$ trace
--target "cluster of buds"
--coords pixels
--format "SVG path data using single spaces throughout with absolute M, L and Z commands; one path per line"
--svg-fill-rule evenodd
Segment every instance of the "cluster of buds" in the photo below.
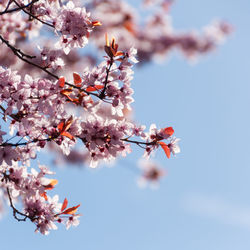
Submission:
M 78 223 L 79 214 L 76 214 L 77 210 L 80 205 L 75 206 L 66 209 L 68 202 L 66 198 L 63 203 L 64 204 L 59 203 L 59 199 L 58 195 L 51 197 L 47 194 L 48 190 L 53 190 L 58 181 L 54 179 L 50 179 L 44 176 L 54 174 L 43 166 L 39 166 L 41 172 L 38 172 L 32 168 L 29 174 L 26 166 L 18 166 L 18 162 L 13 162 L 12 166 L 8 166 L 7 164 L 2 164 L 0 171 L 1 184 L 0 185 L 2 189 L 6 190 L 5 195 L 6 199 L 8 199 L 11 207 L 12 207 L 14 217 L 19 221 L 24 221 L 28 219 L 36 225 L 36 232 L 40 232 L 45 235 L 49 233 L 49 230 L 53 230 L 57 229 L 56 223 L 65 223 L 67 230 L 71 225 L 77 226 L 79 222 Z M 23 211 L 18 210 L 15 206 L 15 202 L 17 199 L 21 200 L 23 204 Z

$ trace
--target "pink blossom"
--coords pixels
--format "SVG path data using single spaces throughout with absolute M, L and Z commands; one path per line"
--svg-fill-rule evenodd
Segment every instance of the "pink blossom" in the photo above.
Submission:
M 79 217 L 81 216 L 77 215 L 73 215 L 69 217 L 66 222 L 66 229 L 68 229 L 72 226 L 78 226 L 80 222 L 79 221 Z
M 159 184 L 159 180 L 165 175 L 165 170 L 164 170 L 158 166 L 158 164 L 152 161 L 147 160 L 146 160 L 139 161 L 139 166 L 142 170 L 143 171 L 137 182 L 139 186 L 140 187 L 144 188 L 149 184 L 151 188 L 157 188 Z
M 168 147 L 169 147 L 172 154 L 175 155 L 175 154 L 180 153 L 180 146 L 179 148 L 178 142 L 181 140 L 178 138 L 173 137 L 174 138 L 171 138 L 169 145 L 168 143 Z
M 60 43 L 57 44 L 58 48 L 62 47 L 64 51 L 67 55 L 71 48 L 83 47 L 87 44 L 89 35 L 93 28 L 93 24 L 90 18 L 90 13 L 86 12 L 86 9 L 84 8 L 75 7 L 73 2 L 69 1 L 61 10 L 58 15 L 54 20 L 56 30 L 61 33 L 61 38 Z

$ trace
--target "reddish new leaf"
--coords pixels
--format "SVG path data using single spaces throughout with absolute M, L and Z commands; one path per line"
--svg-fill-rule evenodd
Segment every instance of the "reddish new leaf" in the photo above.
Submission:
M 164 133 L 167 135 L 172 136 L 174 132 L 174 129 L 171 127 L 167 127 L 164 129 Z
M 65 122 L 66 121 L 61 121 L 58 125 L 57 127 L 60 133 L 60 135 L 65 136 L 74 141 L 74 137 L 68 132 L 67 131 L 70 127 L 73 122 L 73 118 L 72 116 Z
M 80 203 L 79 205 L 66 209 L 63 213 L 62 211 L 62 214 L 75 214 L 77 211 L 78 207 L 80 207 Z
M 59 123 L 57 127 L 60 133 L 61 131 L 62 133 L 64 126 L 64 121 L 63 121 Z
M 65 89 L 59 92 L 64 96 L 67 97 L 69 101 L 73 102 L 73 100 L 70 96 L 70 94 L 74 91 L 71 89 Z
M 164 151 L 167 157 L 167 158 L 171 158 L 170 157 L 171 152 L 170 149 L 167 144 L 161 141 L 159 141 L 158 144 L 160 144 L 160 145 Z
M 69 132 L 63 131 L 61 134 L 61 135 L 66 137 L 69 138 L 69 139 L 74 141 L 75 139 L 74 138 Z
M 72 102 L 77 105 L 81 104 L 80 103 L 80 102 L 79 98 L 76 98 L 72 99 Z
M 74 91 L 71 89 L 63 89 L 65 90 L 61 90 L 60 93 L 63 95 L 68 97 L 68 95 L 69 95 Z
M 123 56 L 124 54 L 125 53 L 121 51 L 117 51 L 119 52 L 116 52 L 115 56 Z
M 59 87 L 63 88 L 65 85 L 65 78 L 63 77 L 61 77 L 58 79 Z
M 92 24 L 94 26 L 101 26 L 103 24 L 99 21 L 93 21 Z
M 81 84 L 82 80 L 79 74 L 75 73 L 73 73 L 74 83 L 77 87 L 81 87 Z
M 61 212 L 66 209 L 66 208 L 68 204 L 68 200 L 65 198 L 61 208 Z
M 104 49 L 108 56 L 111 58 L 113 57 L 113 54 L 109 46 L 104 46 Z
M 90 86 L 86 88 L 86 91 L 91 92 L 93 92 L 104 88 L 104 85 L 97 85 L 93 86 Z
M 48 190 L 52 190 L 54 187 L 58 182 L 58 180 L 54 179 L 53 178 L 49 184 L 44 186 L 45 189 Z
M 48 199 L 47 194 L 48 193 L 44 192 L 39 195 L 42 197 L 47 201 Z
M 70 127 L 73 122 L 73 117 L 71 116 L 65 123 L 64 127 L 64 131 L 67 131 Z

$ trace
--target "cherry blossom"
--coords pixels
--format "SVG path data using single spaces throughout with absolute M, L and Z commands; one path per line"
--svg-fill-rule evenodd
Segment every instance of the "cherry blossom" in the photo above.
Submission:
M 92 21 L 90 19 L 90 13 L 86 12 L 86 9 L 84 8 L 75 7 L 74 3 L 70 0 L 61 10 L 55 18 L 54 22 L 56 30 L 61 33 L 61 39 L 59 44 L 57 44 L 58 48 L 62 47 L 64 51 L 67 55 L 69 53 L 71 48 L 83 47 L 87 44 L 90 33 L 94 26 L 102 25 L 98 22 Z
M 151 160 L 142 160 L 140 161 L 139 162 L 139 167 L 142 171 L 142 175 L 138 178 L 137 182 L 139 187 L 144 188 L 149 184 L 150 187 L 154 189 L 158 188 L 160 179 L 166 174 L 166 171 L 162 168 L 155 162 Z
M 156 59 L 161 59 L 169 55 L 170 51 L 177 50 L 181 51 L 183 55 L 190 59 L 193 59 L 210 51 L 214 50 L 216 46 L 232 32 L 232 27 L 226 21 L 217 21 L 206 27 L 202 33 L 196 31 L 190 32 L 179 32 L 175 31 L 172 25 L 171 18 L 169 11 L 173 1 L 171 0 L 163 0 L 143 1 L 147 5 L 153 4 L 159 7 L 145 18 L 139 16 L 135 9 L 126 2 L 124 1 L 116 1 L 108 0 L 104 1 L 95 0 L 90 1 L 89 8 L 93 17 L 101 21 L 103 25 L 98 29 L 94 30 L 92 37 L 95 44 L 100 48 L 102 48 L 102 40 L 103 34 L 107 31 L 115 36 L 120 42 L 120 47 L 123 49 L 127 49 L 133 46 L 138 49 L 138 57 L 141 64 Z
M 35 231 L 47 235 L 52 230 L 56 230 L 59 224 L 63 224 L 68 229 L 79 224 L 80 215 L 78 210 L 81 204 L 69 207 L 66 197 L 61 204 L 58 194 L 51 196 L 49 192 L 56 187 L 59 181 L 50 177 L 54 173 L 36 161 L 40 151 L 46 151 L 57 156 L 58 161 L 76 163 L 94 168 L 104 163 L 110 163 L 131 153 L 134 145 L 142 149 L 146 158 L 152 157 L 154 151 L 160 148 L 167 158 L 180 152 L 179 141 L 174 135 L 174 130 L 170 125 L 159 128 L 153 123 L 149 128 L 136 122 L 133 116 L 134 91 L 133 87 L 134 65 L 149 62 L 156 58 L 166 56 L 174 49 L 181 51 L 187 58 L 193 58 L 211 51 L 228 36 L 233 28 L 226 22 L 216 21 L 210 26 L 205 27 L 202 34 L 195 32 L 178 32 L 174 30 L 169 12 L 172 1 L 142 1 L 147 5 L 155 5 L 157 11 L 153 11 L 147 19 L 142 22 L 137 11 L 124 1 L 104 1 L 94 0 L 83 6 L 77 1 L 13 0 L 0 1 L 0 112 L 2 120 L 0 131 L 0 216 L 4 207 L 9 206 L 15 219 L 19 221 L 29 221 L 35 225 Z M 155 187 L 165 172 L 152 159 L 142 163 L 142 175 L 139 183 L 149 183 Z M 79 49 L 85 47 L 89 42 L 102 53 L 100 57 L 91 55 L 86 55 Z

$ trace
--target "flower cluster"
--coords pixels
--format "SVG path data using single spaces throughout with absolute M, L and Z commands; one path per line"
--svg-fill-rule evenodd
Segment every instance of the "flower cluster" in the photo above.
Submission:
M 113 38 L 110 42 L 107 36 L 106 40 L 105 51 L 107 55 L 105 61 L 92 69 L 85 69 L 82 74 L 73 73 L 73 83 L 66 82 L 64 76 L 54 81 L 43 78 L 33 78 L 27 75 L 23 78 L 14 71 L 0 67 L 0 105 L 5 117 L 11 119 L 10 125 L 12 133 L 16 130 L 14 138 L 18 137 L 18 142 L 13 142 L 13 138 L 4 141 L 5 132 L 1 130 L 0 161 L 11 169 L 2 168 L 2 174 L 7 176 L 8 183 L 14 183 L 19 185 L 11 188 L 11 197 L 28 195 L 23 202 L 26 216 L 32 220 L 38 215 L 34 211 L 44 216 L 36 220 L 37 230 L 43 233 L 47 233 L 48 229 L 55 229 L 54 223 L 51 216 L 52 210 L 58 212 L 50 203 L 50 199 L 44 198 L 45 184 L 38 186 L 32 184 L 32 188 L 26 186 L 25 191 L 29 194 L 24 194 L 23 188 L 25 181 L 21 181 L 22 178 L 31 178 L 27 173 L 24 167 L 18 167 L 17 162 L 21 161 L 27 164 L 36 157 L 37 150 L 44 147 L 49 142 L 55 143 L 62 149 L 65 154 L 69 154 L 77 139 L 81 140 L 89 152 L 90 166 L 95 168 L 100 161 L 111 161 L 120 155 L 124 156 L 131 151 L 130 144 L 133 143 L 147 145 L 146 152 L 158 147 L 158 140 L 168 139 L 172 135 L 173 129 L 169 133 L 157 132 L 146 135 L 144 126 L 136 126 L 133 122 L 126 119 L 124 115 L 124 110 L 131 109 L 130 105 L 133 100 L 132 95 L 131 81 L 133 73 L 131 67 L 136 61 L 136 50 L 132 48 L 127 52 L 118 51 L 118 46 Z M 68 105 L 83 107 L 88 115 L 84 117 L 71 115 L 67 110 Z M 99 111 L 106 102 L 110 104 L 112 117 L 102 117 Z M 130 137 L 139 137 L 147 141 L 133 141 Z M 40 176 L 33 171 L 32 176 Z M 122 119 L 114 119 L 115 115 Z M 47 200 L 44 204 L 42 199 Z
M 26 25 L 25 21 L 22 17 L 21 14 L 14 14 L 14 13 L 6 16 L 4 15 L 0 16 L 0 33 L 4 38 L 8 40 L 14 45 L 18 36 L 19 35 L 24 35 L 26 29 Z
M 73 73 L 73 83 L 66 82 L 64 76 L 58 80 L 52 81 L 45 78 L 33 78 L 27 75 L 23 78 L 14 71 L 0 67 L 0 106 L 5 117 L 11 120 L 10 127 L 15 136 L 5 141 L 5 132 L 1 130 L 0 160 L 3 164 L 2 171 L 3 181 L 10 192 L 10 197 L 22 196 L 25 216 L 37 225 L 37 230 L 44 234 L 50 229 L 56 229 L 54 222 L 59 214 L 57 204 L 58 198 L 49 199 L 45 191 L 51 183 L 46 183 L 47 179 L 41 179 L 46 172 L 42 169 L 39 175 L 34 169 L 31 174 L 27 174 L 26 168 L 18 166 L 19 160 L 28 165 L 30 160 L 35 158 L 38 150 L 45 147 L 48 142 L 54 143 L 60 147 L 65 154 L 70 154 L 78 138 L 89 152 L 90 167 L 96 167 L 99 162 L 112 160 L 131 152 L 130 144 L 134 143 L 145 148 L 147 154 L 159 147 L 164 139 L 169 140 L 174 132 L 171 127 L 159 130 L 151 126 L 149 133 L 144 132 L 146 126 L 138 126 L 124 116 L 125 110 L 131 109 L 132 95 L 131 81 L 133 73 L 131 68 L 136 61 L 136 50 L 132 48 L 126 52 L 118 51 L 118 46 L 113 38 L 110 42 L 106 35 L 105 51 L 107 55 L 103 63 L 92 69 L 85 69 L 82 74 Z M 69 105 L 85 109 L 85 116 L 72 115 L 68 109 Z M 101 111 L 106 105 L 110 105 L 112 115 L 104 117 Z M 70 217 L 73 225 L 77 224 L 76 217 Z M 140 137 L 144 141 L 132 140 L 133 137 Z M 170 151 L 174 151 L 170 141 L 168 145 Z M 13 142 L 14 138 L 18 138 L 18 142 Z
M 39 170 L 28 170 L 32 160 L 36 158 L 39 151 L 48 148 L 59 155 L 60 160 L 87 164 L 95 168 L 99 163 L 112 161 L 131 152 L 133 144 L 143 148 L 145 157 L 149 158 L 156 149 L 161 148 L 168 158 L 180 152 L 178 144 L 179 140 L 173 136 L 175 130 L 171 127 L 159 128 L 152 124 L 147 133 L 145 126 L 136 124 L 131 116 L 133 97 L 133 90 L 131 82 L 133 78 L 133 65 L 138 62 L 137 57 L 143 63 L 160 56 L 165 56 L 173 49 L 180 49 L 186 57 L 193 57 L 208 52 L 216 47 L 231 31 L 231 26 L 224 22 L 217 22 L 205 28 L 202 36 L 195 33 L 180 33 L 174 32 L 168 12 L 173 0 L 144 0 L 145 5 L 154 4 L 161 8 L 143 23 L 139 19 L 137 11 L 124 1 L 100 0 L 88 1 L 85 7 L 78 7 L 78 1 L 40 0 L 2 0 L 0 4 L 0 110 L 3 123 L 0 128 L 0 214 L 5 203 L 11 207 L 15 219 L 22 221 L 29 220 L 36 225 L 36 231 L 45 234 L 57 228 L 57 223 L 64 223 L 67 227 L 79 225 L 77 210 L 80 205 L 67 208 L 68 204 L 67 198 L 60 204 L 58 196 L 51 197 L 47 194 L 58 182 L 45 176 L 53 174 L 47 168 L 39 165 Z M 156 183 L 164 173 L 151 161 L 143 164 L 142 182 Z M 89 40 L 98 48 L 105 51 L 104 60 L 97 65 L 97 59 L 91 55 L 85 56 L 76 49 L 86 46 Z M 114 37 L 110 39 L 107 34 L 113 34 L 119 42 L 119 46 Z M 29 41 L 32 36 L 34 45 Z
M 55 28 L 61 35 L 60 43 L 58 45 L 59 48 L 63 48 L 64 52 L 68 54 L 72 48 L 78 48 L 83 47 L 87 44 L 89 35 L 92 30 L 94 26 L 102 25 L 97 21 L 90 21 L 90 13 L 87 13 L 85 8 L 80 8 L 75 6 L 73 2 L 69 1 L 61 10 L 55 18 L 54 20 Z
M 131 152 L 130 145 L 125 143 L 126 142 L 122 139 L 131 134 L 131 127 L 134 126 L 130 123 L 125 121 L 109 120 L 105 120 L 100 117 L 89 117 L 87 121 L 81 124 L 82 128 L 82 133 L 79 138 L 80 138 L 90 152 L 91 160 L 91 167 L 96 167 L 98 161 L 103 160 L 110 161 L 120 155 L 126 156 L 126 152 L 127 153 Z
M 65 223 L 68 229 L 71 225 L 77 225 L 76 221 L 79 216 L 76 212 L 79 205 L 66 210 L 65 204 L 59 203 L 59 198 L 57 194 L 52 198 L 47 195 L 47 191 L 53 189 L 57 182 L 55 179 L 50 179 L 44 176 L 54 174 L 43 166 L 39 166 L 40 170 L 39 172 L 32 168 L 29 174 L 26 166 L 18 166 L 18 162 L 13 162 L 11 167 L 6 164 L 2 164 L 0 170 L 1 188 L 7 190 L 5 195 L 9 200 L 11 208 L 12 206 L 14 216 L 17 220 L 22 221 L 28 219 L 36 225 L 36 232 L 40 232 L 45 235 L 49 233 L 49 230 L 53 230 L 57 229 L 56 223 Z M 23 211 L 19 211 L 14 205 L 14 201 L 18 198 L 23 203 Z
M 43 63 L 44 64 L 46 68 L 52 68 L 55 70 L 58 68 L 62 68 L 65 64 L 62 58 L 62 51 L 59 49 L 52 49 L 48 47 L 41 48 L 39 46 L 39 50 L 40 48 Z
M 170 51 L 178 49 L 187 57 L 193 59 L 200 55 L 207 53 L 215 48 L 219 44 L 221 40 L 228 36 L 232 32 L 232 28 L 227 22 L 216 22 L 209 26 L 211 32 L 207 32 L 207 27 L 202 35 L 196 32 L 175 32 L 171 23 L 171 18 L 168 13 L 170 7 L 173 1 L 171 0 L 155 1 L 144 1 L 146 5 L 159 3 L 159 7 L 156 12 L 155 12 L 145 20 L 140 20 L 138 14 L 134 8 L 124 1 L 111 1 L 113 0 L 99 1 L 91 1 L 89 8 L 93 16 L 102 22 L 103 26 L 93 32 L 92 38 L 99 48 L 102 48 L 101 39 L 103 35 L 107 30 L 119 39 L 122 50 L 123 49 L 127 49 L 132 46 L 132 45 L 138 49 L 138 57 L 141 63 L 144 63 L 156 58 L 162 58 L 169 54 Z
M 169 158 L 170 158 L 171 153 L 174 155 L 180 152 L 180 147 L 179 149 L 178 143 L 180 139 L 178 139 L 172 136 L 174 132 L 173 128 L 172 127 L 168 127 L 161 129 L 157 129 L 156 125 L 152 124 L 150 127 L 149 133 L 146 134 L 146 140 L 148 143 L 144 156 L 148 157 L 152 151 L 160 146 L 161 146 L 165 153 L 168 159 Z M 168 140 L 168 144 L 162 141 L 165 139 Z

